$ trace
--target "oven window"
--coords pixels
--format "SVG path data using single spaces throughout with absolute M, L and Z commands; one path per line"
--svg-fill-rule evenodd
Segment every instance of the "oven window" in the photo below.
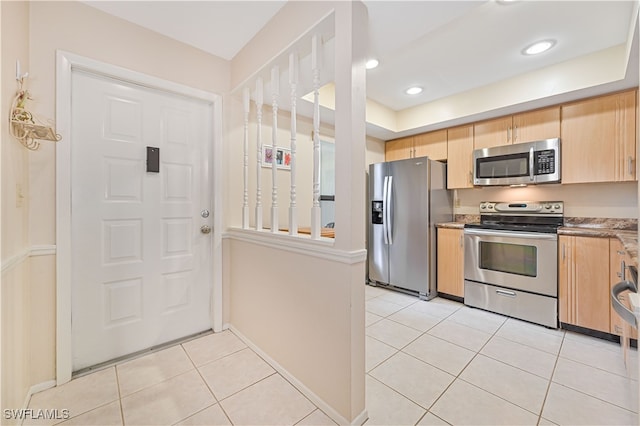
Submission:
M 491 178 L 518 177 L 529 176 L 529 153 L 517 153 L 519 154 L 514 154 L 490 157 L 486 158 L 478 158 L 476 161 L 476 178 Z
M 480 241 L 480 268 L 483 269 L 526 276 L 533 277 L 537 277 L 537 247 L 525 245 Z

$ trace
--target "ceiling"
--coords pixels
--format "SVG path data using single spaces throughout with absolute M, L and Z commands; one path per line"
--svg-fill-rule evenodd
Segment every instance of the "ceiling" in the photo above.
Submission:
M 627 42 L 629 37 L 634 1 L 517 1 L 495 0 L 460 1 L 397 1 L 363 0 L 369 12 L 369 55 L 378 59 L 381 64 L 367 73 L 367 97 L 395 111 L 401 110 L 480 87 Z M 286 1 L 237 1 L 93 1 L 85 3 L 119 17 L 226 59 L 230 61 L 284 5 Z M 521 50 L 533 42 L 550 38 L 557 41 L 553 49 L 536 56 L 523 56 Z M 403 90 L 413 85 L 423 86 L 424 90 L 420 95 L 406 95 Z

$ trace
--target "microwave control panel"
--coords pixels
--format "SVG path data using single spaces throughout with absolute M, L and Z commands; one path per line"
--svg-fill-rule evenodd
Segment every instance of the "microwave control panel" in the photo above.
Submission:
M 547 149 L 547 150 L 534 151 L 534 174 L 536 175 L 555 174 L 555 149 Z

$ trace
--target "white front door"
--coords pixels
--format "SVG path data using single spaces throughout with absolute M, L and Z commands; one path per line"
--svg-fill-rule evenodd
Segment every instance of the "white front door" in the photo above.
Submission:
M 212 211 L 211 177 L 212 104 L 80 71 L 72 73 L 71 120 L 71 229 L 72 345 L 73 367 L 74 371 L 211 328 L 210 314 L 212 287 L 212 236 L 201 231 L 202 226 L 212 226 L 212 216 L 203 211 Z M 159 149 L 159 172 L 147 171 L 148 147 Z

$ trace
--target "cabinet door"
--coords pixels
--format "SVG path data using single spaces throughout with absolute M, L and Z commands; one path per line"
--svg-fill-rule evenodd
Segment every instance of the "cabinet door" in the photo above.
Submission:
M 616 238 L 610 238 L 610 287 L 625 279 L 631 279 L 627 275 L 630 273 L 624 268 L 632 262 L 631 258 L 624 248 L 621 242 Z M 610 314 L 610 333 L 620 336 L 622 335 L 623 328 L 631 329 L 631 337 L 637 339 L 637 330 L 629 326 L 612 308 Z M 620 299 L 624 303 L 629 307 L 627 296 L 628 291 L 621 294 Z
M 464 275 L 463 270 L 464 266 L 463 255 L 464 251 L 463 242 L 463 229 L 438 228 L 437 233 L 437 286 L 438 292 L 460 297 L 464 297 Z
M 479 149 L 510 144 L 511 142 L 511 138 L 512 116 L 489 120 L 474 124 L 474 148 Z
M 635 92 L 624 92 L 573 103 L 562 107 L 561 137 L 562 141 L 562 183 L 609 182 L 623 179 L 625 172 L 629 170 L 628 161 L 635 162 Z M 629 179 L 635 179 L 635 172 L 629 175 Z
M 447 160 L 447 129 L 422 134 L 414 136 L 414 157 L 428 156 L 431 160 Z
M 554 107 L 518 114 L 513 116 L 513 124 L 512 143 L 520 143 L 560 137 L 560 107 Z
M 565 312 L 561 312 L 561 321 L 571 324 L 608 333 L 610 328 L 609 273 L 609 238 L 577 237 L 567 237 L 561 236 L 560 241 L 561 246 L 560 254 L 562 258 L 563 248 L 561 244 L 565 243 L 565 260 L 568 264 L 561 263 L 560 272 L 560 296 L 566 300 L 560 300 L 561 309 L 565 305 Z
M 473 158 L 472 158 L 474 146 L 473 141 L 473 125 L 467 125 L 448 129 L 447 160 L 447 189 L 466 188 L 473 188 Z
M 620 93 L 617 97 L 618 106 L 617 108 L 618 114 L 616 118 L 616 126 L 617 134 L 614 138 L 617 142 L 615 146 L 616 150 L 616 181 L 632 181 L 636 180 L 636 124 L 637 91 Z
M 574 303 L 569 301 L 573 294 L 570 294 L 571 282 L 572 278 L 571 255 L 575 237 L 560 235 L 558 239 L 559 248 L 558 249 L 558 292 L 559 318 L 560 322 L 568 324 L 572 323 L 574 315 L 573 313 Z
M 385 143 L 385 161 L 391 161 L 412 158 L 414 139 L 413 135 L 410 137 L 402 138 L 389 141 Z

